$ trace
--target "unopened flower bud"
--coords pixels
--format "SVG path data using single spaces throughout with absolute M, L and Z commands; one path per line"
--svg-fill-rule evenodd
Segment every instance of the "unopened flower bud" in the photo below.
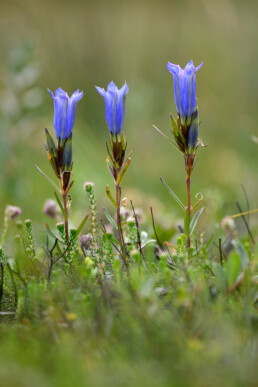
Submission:
M 45 203 L 43 209 L 44 214 L 51 217 L 52 219 L 56 219 L 57 215 L 60 213 L 60 209 L 56 202 L 54 200 L 48 199 Z
M 91 249 L 90 248 L 90 247 L 92 240 L 92 236 L 88 234 L 87 235 L 83 235 L 80 237 L 79 238 L 80 244 L 82 249 L 87 250 Z
M 106 224 L 105 227 L 105 234 L 111 234 L 109 235 L 113 234 L 113 229 L 111 224 Z
M 127 203 L 127 199 L 125 196 L 121 201 L 121 206 L 126 207 Z
M 94 186 L 94 183 L 92 182 L 85 182 L 83 186 L 83 188 L 85 191 L 89 190 L 89 188 Z
M 221 222 L 221 226 L 224 231 L 231 231 L 235 230 L 235 223 L 232 217 L 228 216 L 227 216 L 223 218 Z
M 8 206 L 7 208 L 7 212 L 10 218 L 10 219 L 14 220 L 16 218 L 21 215 L 21 209 L 19 207 L 15 206 Z
M 95 265 L 94 264 L 93 260 L 88 257 L 86 257 L 85 260 L 86 265 L 90 268 L 91 268 Z
M 121 207 L 120 210 L 120 216 L 125 220 L 127 220 L 130 215 L 130 211 L 124 207 Z

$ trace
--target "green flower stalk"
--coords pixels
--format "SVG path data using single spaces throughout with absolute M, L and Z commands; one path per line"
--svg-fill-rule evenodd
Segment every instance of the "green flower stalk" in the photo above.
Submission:
M 54 117 L 53 124 L 57 140 L 57 146 L 46 128 L 46 146 L 50 163 L 59 181 L 60 191 L 63 201 L 63 205 L 61 208 L 64 218 L 66 241 L 67 245 L 69 241 L 68 210 L 69 191 L 72 186 L 73 182 L 71 179 L 73 163 L 72 158 L 72 130 L 74 125 L 76 109 L 79 100 L 83 97 L 83 93 L 77 90 L 70 98 L 66 92 L 59 88 L 54 94 L 49 90 L 48 90 L 54 101 Z
M 127 264 L 127 254 L 123 237 L 120 212 L 121 204 L 121 183 L 125 173 L 129 166 L 131 161 L 131 157 L 125 158 L 127 145 L 123 132 L 123 127 L 125 111 L 125 104 L 126 96 L 130 88 L 125 83 L 121 89 L 118 89 L 114 82 L 108 84 L 107 91 L 96 86 L 97 91 L 104 97 L 106 108 L 106 119 L 110 134 L 110 148 L 107 143 L 108 156 L 107 161 L 108 168 L 114 180 L 116 193 L 114 199 L 110 191 L 109 186 L 106 187 L 106 192 L 109 198 L 116 208 L 116 212 L 118 236 L 121 249 L 121 255 L 126 266 Z
M 97 234 L 96 213 L 96 202 L 93 188 L 94 184 L 91 182 L 85 182 L 84 185 L 84 189 L 86 192 L 88 196 L 90 204 L 91 210 L 91 235 L 90 239 L 87 240 L 90 241 L 92 256 L 93 256 L 97 263 L 98 269 L 101 277 L 103 277 L 104 269 L 104 262 L 101 262 L 100 247 L 99 249 L 98 242 Z M 85 243 L 85 239 L 84 237 L 84 241 Z
M 201 142 L 198 138 L 199 119 L 196 95 L 196 72 L 201 68 L 202 64 L 196 68 L 191 60 L 183 69 L 178 65 L 168 62 L 167 68 L 174 78 L 174 96 L 178 114 L 177 120 L 171 114 L 171 125 L 172 133 L 176 143 L 175 144 L 184 157 L 185 161 L 187 195 L 187 206 L 185 212 L 185 232 L 187 241 L 188 257 L 190 257 L 191 245 L 191 233 L 190 226 L 192 209 L 191 206 L 191 176 L 194 166 L 196 151 Z

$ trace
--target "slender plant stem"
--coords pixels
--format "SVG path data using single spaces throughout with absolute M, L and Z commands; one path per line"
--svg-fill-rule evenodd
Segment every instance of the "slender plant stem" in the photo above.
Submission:
M 9 226 L 9 220 L 8 207 L 6 207 L 4 216 L 4 220 L 3 224 L 2 233 L 1 246 L 3 249 L 4 245 L 6 236 Z
M 191 176 L 188 172 L 187 174 L 186 182 L 187 190 L 187 203 L 188 221 L 188 222 L 190 226 L 191 214 Z M 190 233 L 188 233 L 187 238 L 187 245 L 188 255 L 188 259 L 190 258 L 191 240 Z
M 66 216 L 64 219 L 65 228 L 66 240 L 67 245 L 69 242 L 69 233 L 68 220 L 68 216 L 67 199 L 67 194 L 66 192 L 62 194 L 63 199 L 64 209 Z
M 0 286 L 0 310 L 2 310 L 2 300 L 3 296 L 4 280 L 4 266 L 3 262 L 0 262 L 0 267 L 1 273 L 0 277 L 1 281 Z
M 119 240 L 121 247 L 121 251 L 124 262 L 126 265 L 126 254 L 124 246 L 122 231 L 121 221 L 120 212 L 121 203 L 120 196 L 120 185 L 116 183 L 116 195 L 117 213 L 117 218 L 118 234 Z

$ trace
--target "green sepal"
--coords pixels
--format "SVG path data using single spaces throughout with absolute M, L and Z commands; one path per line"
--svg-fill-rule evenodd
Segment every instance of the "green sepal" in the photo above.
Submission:
M 72 168 L 72 137 L 69 137 L 65 142 L 63 152 L 63 169 L 67 171 L 70 171 Z
M 127 147 L 127 142 L 126 142 L 124 134 L 122 132 L 121 137 L 121 146 L 123 151 L 125 151 Z
M 109 157 L 108 156 L 106 160 L 108 169 L 112 177 L 114 177 L 114 175 L 115 167 L 113 163 L 112 162 L 113 166 L 112 168 Z
M 112 155 L 111 154 L 109 147 L 107 142 L 106 141 L 106 146 L 109 158 L 111 161 L 114 166 L 115 164 L 115 162 Z
M 125 139 L 123 132 L 121 135 L 115 134 L 116 135 L 111 134 L 110 138 L 110 142 L 112 153 L 113 163 L 116 169 L 117 168 L 121 168 L 123 164 L 125 156 L 126 149 L 127 147 L 127 143 Z
M 53 139 L 52 138 L 50 134 L 46 128 L 45 129 L 46 139 L 47 145 L 46 143 L 47 149 L 47 150 L 49 153 L 51 157 L 51 158 L 55 158 L 57 155 L 57 149 Z
M 59 173 L 58 162 L 58 150 L 53 139 L 47 129 L 45 127 L 46 141 L 46 147 L 48 154 L 48 158 L 53 170 L 58 178 L 60 177 Z
M 192 154 L 193 153 L 195 153 L 198 141 L 198 136 L 199 122 L 198 111 L 197 107 L 192 116 L 192 118 L 188 134 L 188 152 Z
M 172 114 L 170 115 L 171 125 L 172 134 L 175 136 L 177 136 L 179 132 L 178 127 L 178 125 Z
M 174 137 L 179 148 L 184 154 L 186 146 L 186 141 L 182 132 L 181 128 L 181 124 L 180 117 L 176 118 L 178 119 L 176 121 L 172 115 L 170 115 L 171 125 L 171 130 L 173 137 Z

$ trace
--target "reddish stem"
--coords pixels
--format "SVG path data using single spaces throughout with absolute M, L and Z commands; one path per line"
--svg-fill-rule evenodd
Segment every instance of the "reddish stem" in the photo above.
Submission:
M 65 193 L 62 195 L 63 199 L 64 209 L 66 216 L 64 219 L 65 230 L 66 238 L 66 242 L 68 245 L 69 241 L 69 231 L 68 220 L 68 216 L 67 199 L 67 193 Z
M 186 181 L 187 191 L 187 205 L 188 219 L 188 223 L 190 226 L 191 214 L 191 175 L 189 174 L 188 173 Z M 191 241 L 190 232 L 187 236 L 187 244 L 188 256 L 188 260 L 190 257 Z
M 126 266 L 126 252 L 124 246 L 122 231 L 121 221 L 120 210 L 120 186 L 116 181 L 116 195 L 117 213 L 117 218 L 118 234 L 119 240 L 121 247 L 121 251 L 123 260 Z

